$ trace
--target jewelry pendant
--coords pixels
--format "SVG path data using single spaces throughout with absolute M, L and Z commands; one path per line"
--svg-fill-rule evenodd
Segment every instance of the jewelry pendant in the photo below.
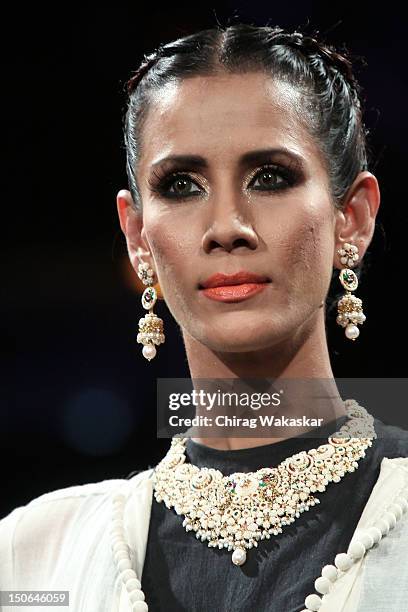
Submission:
M 139 320 L 139 332 L 137 336 L 137 342 L 143 344 L 142 355 L 150 362 L 156 356 L 157 352 L 155 345 L 159 345 L 165 342 L 165 336 L 163 332 L 163 320 L 156 315 L 153 311 L 154 306 L 157 300 L 157 292 L 153 285 L 154 272 L 147 262 L 140 261 L 137 274 L 143 284 L 147 286 L 143 293 L 141 300 L 143 308 L 149 311 L 146 315 Z
M 157 295 L 156 291 L 154 287 L 147 287 L 144 291 L 141 299 L 142 303 L 142 306 L 147 310 L 151 310 L 154 306 L 157 300 Z
M 235 565 L 239 566 L 244 564 L 247 556 L 245 550 L 241 548 L 236 548 L 233 553 L 232 556 L 232 561 Z
M 348 267 L 342 268 L 339 275 L 339 279 L 347 293 L 338 301 L 338 314 L 336 322 L 345 329 L 345 336 L 354 342 L 361 332 L 357 326 L 363 324 L 366 318 L 362 308 L 362 300 L 351 294 L 351 292 L 356 290 L 358 286 L 358 277 L 352 269 L 356 265 L 359 258 L 358 249 L 355 245 L 346 243 L 337 251 L 340 256 L 341 264 Z
M 293 523 L 304 511 L 321 502 L 312 493 L 325 491 L 330 481 L 338 483 L 345 474 L 358 468 L 358 460 L 365 456 L 365 450 L 372 445 L 372 439 L 377 437 L 373 426 L 374 418 L 354 400 L 345 400 L 345 407 L 349 420 L 323 444 L 317 448 L 300 452 L 284 460 L 276 467 L 266 467 L 254 472 L 237 472 L 225 477 L 220 470 L 205 467 L 201 468 L 186 462 L 185 447 L 187 438 L 173 437 L 169 451 L 156 467 L 152 475 L 155 499 L 159 502 L 164 501 L 166 506 L 185 516 L 182 524 L 186 531 L 195 530 L 197 539 L 207 540 L 209 547 L 227 548 L 232 554 L 232 563 L 239 566 L 246 562 L 248 549 L 258 546 L 259 540 L 270 539 L 271 535 L 280 535 L 283 526 Z
M 163 331 L 163 320 L 154 313 L 149 311 L 145 316 L 139 320 L 139 332 L 137 336 L 137 342 L 144 345 L 142 352 L 144 357 L 150 361 L 156 354 L 156 350 L 155 346 L 165 342 L 165 338 Z

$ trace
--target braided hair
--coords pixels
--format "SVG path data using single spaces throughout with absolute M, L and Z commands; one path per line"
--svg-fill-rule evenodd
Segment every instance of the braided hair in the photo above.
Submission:
M 128 102 L 123 122 L 123 128 L 126 153 L 126 169 L 131 193 L 135 207 L 140 210 L 142 205 L 136 174 L 142 143 L 143 126 L 151 101 L 150 94 L 158 91 L 172 80 L 181 80 L 195 76 L 209 76 L 222 73 L 242 74 L 252 71 L 262 71 L 274 78 L 287 81 L 299 91 L 303 103 L 297 113 L 322 152 L 326 164 L 333 205 L 342 211 L 347 192 L 358 173 L 368 168 L 368 146 L 366 140 L 368 133 L 363 124 L 361 89 L 353 73 L 353 61 L 348 50 L 338 51 L 333 46 L 318 39 L 316 33 L 310 35 L 297 31 L 290 32 L 278 26 L 256 26 L 239 23 L 224 28 L 220 26 L 198 32 L 159 46 L 154 52 L 144 56 L 140 66 L 126 83 Z

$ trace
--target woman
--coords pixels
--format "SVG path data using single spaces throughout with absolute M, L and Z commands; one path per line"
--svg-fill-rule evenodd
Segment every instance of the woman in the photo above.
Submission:
M 128 84 L 129 104 L 124 122 L 129 190 L 118 191 L 117 208 L 131 263 L 147 287 L 142 303 L 149 312 L 139 323 L 143 354 L 150 362 L 164 338 L 162 322 L 152 311 L 157 297 L 153 287 L 158 281 L 167 305 L 181 329 L 192 380 L 301 379 L 334 381 L 325 332 L 325 303 L 333 268 L 340 272 L 345 296 L 339 307 L 337 322 L 345 329 L 345 341 L 355 341 L 365 317 L 360 299 L 352 294 L 359 282 L 353 268 L 360 265 L 373 235 L 380 198 L 378 183 L 368 167 L 359 88 L 349 58 L 312 37 L 281 29 L 237 24 L 224 29 L 214 28 L 168 43 L 146 58 Z M 352 400 L 343 401 L 335 392 L 325 404 L 323 427 L 301 426 L 279 437 L 207 436 L 175 437 L 164 461 L 125 480 L 107 480 L 46 493 L 0 520 L 0 585 L 2 590 L 68 590 L 72 611 L 224 611 L 228 610 L 296 612 L 303 610 L 339 611 L 408 610 L 408 433 L 396 427 L 385 425 Z

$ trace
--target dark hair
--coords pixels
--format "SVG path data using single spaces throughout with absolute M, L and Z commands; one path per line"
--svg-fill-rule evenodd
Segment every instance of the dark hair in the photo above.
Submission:
M 367 139 L 369 132 L 363 124 L 363 100 L 362 90 L 353 73 L 353 62 L 364 58 L 354 56 L 343 46 L 341 52 L 318 37 L 314 30 L 310 35 L 297 30 L 290 32 L 278 26 L 260 26 L 238 23 L 224 28 L 219 25 L 178 39 L 159 47 L 144 58 L 140 66 L 126 84 L 128 103 L 123 124 L 126 153 L 126 168 L 130 190 L 135 207 L 141 211 L 142 201 L 136 178 L 136 171 L 142 145 L 142 130 L 151 99 L 149 94 L 155 92 L 172 80 L 181 80 L 196 76 L 210 76 L 222 73 L 241 74 L 261 71 L 275 79 L 284 80 L 296 88 L 302 97 L 301 111 L 295 109 L 300 120 L 314 139 L 323 155 L 328 176 L 331 198 L 335 209 L 343 210 L 348 191 L 359 172 L 367 170 L 371 152 Z M 343 293 L 338 282 L 338 271 L 333 268 L 330 288 L 325 301 L 328 315 L 335 309 L 338 299 Z M 367 252 L 355 268 L 358 279 L 370 263 Z
M 297 31 L 289 32 L 280 27 L 260 26 L 238 23 L 224 28 L 220 26 L 200 31 L 160 46 L 152 53 L 145 55 L 140 66 L 126 84 L 129 99 L 124 121 L 124 138 L 126 150 L 126 168 L 130 191 L 136 208 L 141 209 L 142 203 L 136 177 L 136 169 L 142 145 L 142 130 L 150 102 L 149 94 L 157 91 L 171 80 L 184 79 L 195 76 L 209 76 L 225 72 L 235 74 L 258 71 L 262 71 L 274 78 L 284 80 L 297 88 L 303 98 L 302 111 L 298 111 L 299 119 L 304 123 L 322 151 L 328 173 L 332 199 L 335 207 L 342 209 L 344 198 L 355 177 L 368 166 L 366 136 L 368 132 L 363 125 L 361 93 L 360 87 L 353 74 L 351 56 L 348 51 L 339 52 L 332 46 L 316 39 L 316 34 L 307 35 Z

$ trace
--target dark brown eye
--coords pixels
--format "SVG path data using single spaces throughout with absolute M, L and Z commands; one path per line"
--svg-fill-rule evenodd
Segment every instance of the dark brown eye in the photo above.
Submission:
M 192 185 L 192 181 L 191 179 L 187 177 L 182 177 L 175 180 L 171 183 L 169 184 L 174 186 L 174 191 L 176 194 L 183 195 L 190 194 L 188 187 Z
M 154 172 L 154 179 L 148 181 L 151 189 L 153 193 L 157 193 L 160 197 L 170 199 L 182 201 L 192 197 L 197 197 L 206 193 L 187 172 L 179 171 L 164 176 L 159 173 Z M 275 191 L 283 190 L 295 184 L 297 180 L 296 175 L 294 172 L 279 165 L 270 164 L 261 167 L 248 186 L 258 192 L 263 192 L 267 195 Z M 199 188 L 195 190 L 190 189 L 194 185 Z M 256 184 L 257 180 L 259 183 L 258 187 Z
M 273 169 L 264 169 L 256 175 L 254 180 L 255 182 L 260 179 L 260 183 L 261 189 L 257 190 L 266 190 L 275 189 L 281 186 L 282 182 L 276 180 L 278 176 L 283 176 L 280 172 Z M 282 183 L 284 184 L 287 182 L 285 178 Z M 255 183 L 253 181 L 251 185 L 252 187 Z
M 165 188 L 170 197 L 181 197 L 179 198 L 188 197 L 201 192 L 199 191 L 192 191 L 188 188 L 195 184 L 194 182 L 188 175 L 178 174 L 166 181 Z M 173 189 L 170 188 L 173 187 Z

